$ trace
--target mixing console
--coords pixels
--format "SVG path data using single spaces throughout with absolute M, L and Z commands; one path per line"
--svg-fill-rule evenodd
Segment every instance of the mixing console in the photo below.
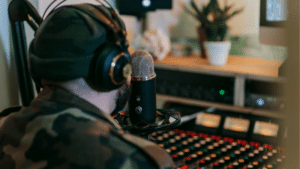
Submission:
M 157 144 L 168 152 L 172 157 L 174 162 L 174 166 L 179 169 L 284 169 L 283 164 L 285 161 L 285 150 L 281 147 L 274 147 L 269 144 L 264 144 L 257 142 L 249 142 L 245 140 L 229 138 L 230 137 L 223 137 L 194 132 L 176 129 L 171 131 L 161 131 L 152 133 L 149 137 L 149 139 Z

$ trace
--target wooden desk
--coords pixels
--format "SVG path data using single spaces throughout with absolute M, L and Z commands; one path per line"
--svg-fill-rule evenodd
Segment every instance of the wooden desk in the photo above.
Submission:
M 180 57 L 171 55 L 161 60 L 155 60 L 155 68 L 178 71 L 221 76 L 234 77 L 235 81 L 234 86 L 234 105 L 229 105 L 217 103 L 198 100 L 184 98 L 172 96 L 157 94 L 158 98 L 168 101 L 178 102 L 186 104 L 196 105 L 203 106 L 212 106 L 223 109 L 242 112 L 243 113 L 257 114 L 262 115 L 262 114 L 270 117 L 283 118 L 283 115 L 277 112 L 267 110 L 244 107 L 245 103 L 245 83 L 247 79 L 270 82 L 275 82 L 284 83 L 285 79 L 281 77 L 278 77 L 278 70 L 280 66 L 283 62 L 279 61 L 274 61 L 251 57 L 237 56 L 230 55 L 227 62 L 226 66 L 213 66 L 208 63 L 207 59 L 200 58 L 199 56 Z

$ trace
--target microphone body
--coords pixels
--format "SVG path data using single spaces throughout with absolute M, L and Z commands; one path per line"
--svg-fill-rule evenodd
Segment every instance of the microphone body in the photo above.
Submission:
M 155 78 L 147 81 L 131 81 L 132 91 L 131 96 L 129 102 L 129 111 L 130 119 L 132 124 L 136 124 L 142 120 L 144 122 L 148 124 L 152 124 L 155 122 L 156 116 L 156 99 L 155 84 L 156 80 Z
M 145 124 L 153 124 L 156 119 L 156 78 L 155 80 L 156 75 L 154 72 L 154 64 L 152 56 L 148 52 L 144 51 L 136 51 L 132 56 L 131 64 L 132 66 L 131 91 L 131 95 L 129 99 L 129 117 L 132 124 L 135 124 L 142 121 Z

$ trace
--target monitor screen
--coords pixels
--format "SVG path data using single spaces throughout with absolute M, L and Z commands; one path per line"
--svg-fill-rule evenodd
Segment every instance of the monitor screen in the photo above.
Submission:
M 261 0 L 260 9 L 260 43 L 268 45 L 283 46 L 287 46 L 285 25 L 287 20 L 287 0 Z
M 118 9 L 120 13 L 121 14 L 126 15 L 141 16 L 145 15 L 146 12 L 154 11 L 158 9 L 171 9 L 172 7 L 172 0 L 121 0 L 117 1 L 117 3 Z
M 260 17 L 261 15 L 260 21 L 260 25 L 263 26 L 273 26 L 277 27 L 280 26 L 284 26 L 284 24 L 287 20 L 287 11 L 286 13 L 287 5 L 286 0 L 261 0 L 261 10 Z
M 273 22 L 280 21 L 286 21 L 287 18 L 286 13 L 286 0 L 267 0 L 267 5 L 266 3 L 267 8 L 266 13 L 266 20 L 269 21 L 275 21 Z

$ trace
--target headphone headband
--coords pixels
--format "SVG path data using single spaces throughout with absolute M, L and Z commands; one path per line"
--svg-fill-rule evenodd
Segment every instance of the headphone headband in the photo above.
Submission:
M 125 26 L 121 20 L 120 21 L 120 17 L 117 12 L 113 9 L 112 5 L 105 0 L 102 0 L 109 5 L 105 8 L 102 6 L 98 6 L 90 4 L 89 3 L 88 8 L 85 6 L 75 5 L 69 6 L 77 9 L 86 14 L 87 14 L 100 23 L 104 25 L 109 29 L 114 32 L 114 40 L 117 46 L 123 48 L 122 44 L 119 40 L 123 41 L 125 49 L 128 45 L 126 39 L 127 34 Z M 52 12 L 58 8 L 58 6 L 67 1 L 68 0 L 63 0 L 55 6 L 47 16 L 49 16 Z M 47 7 L 43 15 L 43 19 L 45 17 L 44 16 L 48 10 L 57 0 L 53 0 Z M 102 5 L 104 5 L 104 3 L 102 3 L 98 0 L 94 0 L 97 2 Z M 105 11 L 108 9 L 109 13 Z M 120 37 L 120 33 L 121 35 L 121 40 Z
M 62 81 L 82 77 L 88 78 L 94 85 L 98 89 L 102 91 L 110 91 L 119 87 L 126 82 L 126 81 L 131 74 L 130 56 L 128 52 L 128 44 L 126 38 L 126 32 L 124 23 L 120 17 L 118 16 L 116 11 L 103 5 L 94 5 L 86 3 L 87 4 L 79 4 L 64 6 L 50 12 L 45 21 L 47 21 L 36 35 L 37 37 L 32 42 L 30 46 L 30 64 L 32 76 L 36 78 L 37 83 L 39 83 L 39 78 L 45 78 L 54 81 Z M 52 50 L 50 46 L 43 43 L 38 43 L 37 40 L 41 42 L 51 42 L 51 38 L 56 38 L 55 41 L 56 41 L 64 37 L 60 36 L 56 37 L 50 36 L 42 36 L 44 31 L 48 33 L 50 29 L 46 29 L 47 22 L 51 22 L 56 17 L 59 24 L 60 21 L 63 26 L 67 25 L 70 30 L 66 35 L 66 42 L 64 46 L 67 48 L 62 50 L 63 46 L 58 46 L 59 50 Z M 74 46 L 72 40 L 76 41 L 77 37 L 74 33 L 81 30 L 80 24 L 75 25 L 68 25 L 69 21 L 72 22 L 71 17 L 74 15 L 65 15 L 60 11 L 73 13 L 78 19 L 88 19 L 82 24 L 88 23 L 91 27 L 85 29 L 87 37 L 83 32 L 81 35 L 82 39 L 78 43 L 85 43 L 83 40 L 91 36 L 91 40 L 87 40 L 87 44 L 88 44 L 95 40 L 96 42 L 89 45 L 82 44 L 82 49 L 85 50 L 93 49 L 94 53 L 88 53 L 88 57 L 81 55 L 81 46 L 77 46 L 74 50 L 79 51 L 79 55 L 72 56 L 64 55 L 64 52 L 71 55 L 70 49 Z M 53 36 L 55 31 L 60 31 L 60 29 L 64 29 L 64 27 L 54 28 L 50 32 Z M 34 44 L 39 50 L 39 54 L 34 52 L 33 48 Z M 100 34 L 89 33 L 90 31 L 96 29 Z M 76 58 L 84 59 L 84 63 L 77 59 Z M 48 56 L 46 55 L 52 52 L 53 56 Z M 45 71 L 38 72 L 39 70 L 43 70 L 45 67 Z M 106 36 L 105 34 L 103 28 L 106 29 Z M 60 52 L 54 54 L 54 51 L 58 51 Z M 94 39 L 93 36 L 99 37 Z M 99 42 L 101 45 L 97 46 Z M 93 25 L 99 25 L 96 27 Z
M 98 14 L 97 15 L 97 16 L 92 16 L 95 18 L 99 21 L 103 24 L 104 24 L 108 27 L 111 27 L 116 29 L 118 30 L 114 32 L 116 33 L 120 33 L 119 32 L 123 34 L 123 36 L 126 36 L 127 34 L 126 29 L 124 24 L 120 19 L 120 17 L 118 13 L 117 12 L 107 0 L 102 0 L 108 5 L 106 5 L 98 0 L 94 0 L 103 6 L 98 6 L 90 4 L 90 6 L 92 6 L 95 8 L 97 8 L 97 10 L 93 9 L 89 9 L 81 10 L 81 12 L 87 13 L 87 11 L 92 10 L 97 13 L 98 13 L 100 13 L 101 19 L 105 19 L 106 20 L 110 20 L 111 24 L 107 21 L 104 23 L 98 19 L 97 19 Z M 57 0 L 53 0 L 47 7 L 44 13 L 42 18 L 44 19 L 45 18 L 48 16 L 55 10 L 63 3 L 69 1 L 67 0 L 63 0 L 56 5 L 49 13 L 46 17 L 45 16 L 45 15 L 49 9 Z M 109 11 L 109 13 L 108 13 L 104 10 L 108 9 Z M 94 15 L 90 12 L 89 11 L 89 15 Z M 74 7 L 77 5 L 71 5 Z M 106 7 L 104 9 L 103 5 L 104 6 Z M 79 10 L 80 10 L 80 9 L 76 8 Z M 100 11 L 102 12 L 99 12 Z M 115 26 L 112 26 L 113 25 Z

